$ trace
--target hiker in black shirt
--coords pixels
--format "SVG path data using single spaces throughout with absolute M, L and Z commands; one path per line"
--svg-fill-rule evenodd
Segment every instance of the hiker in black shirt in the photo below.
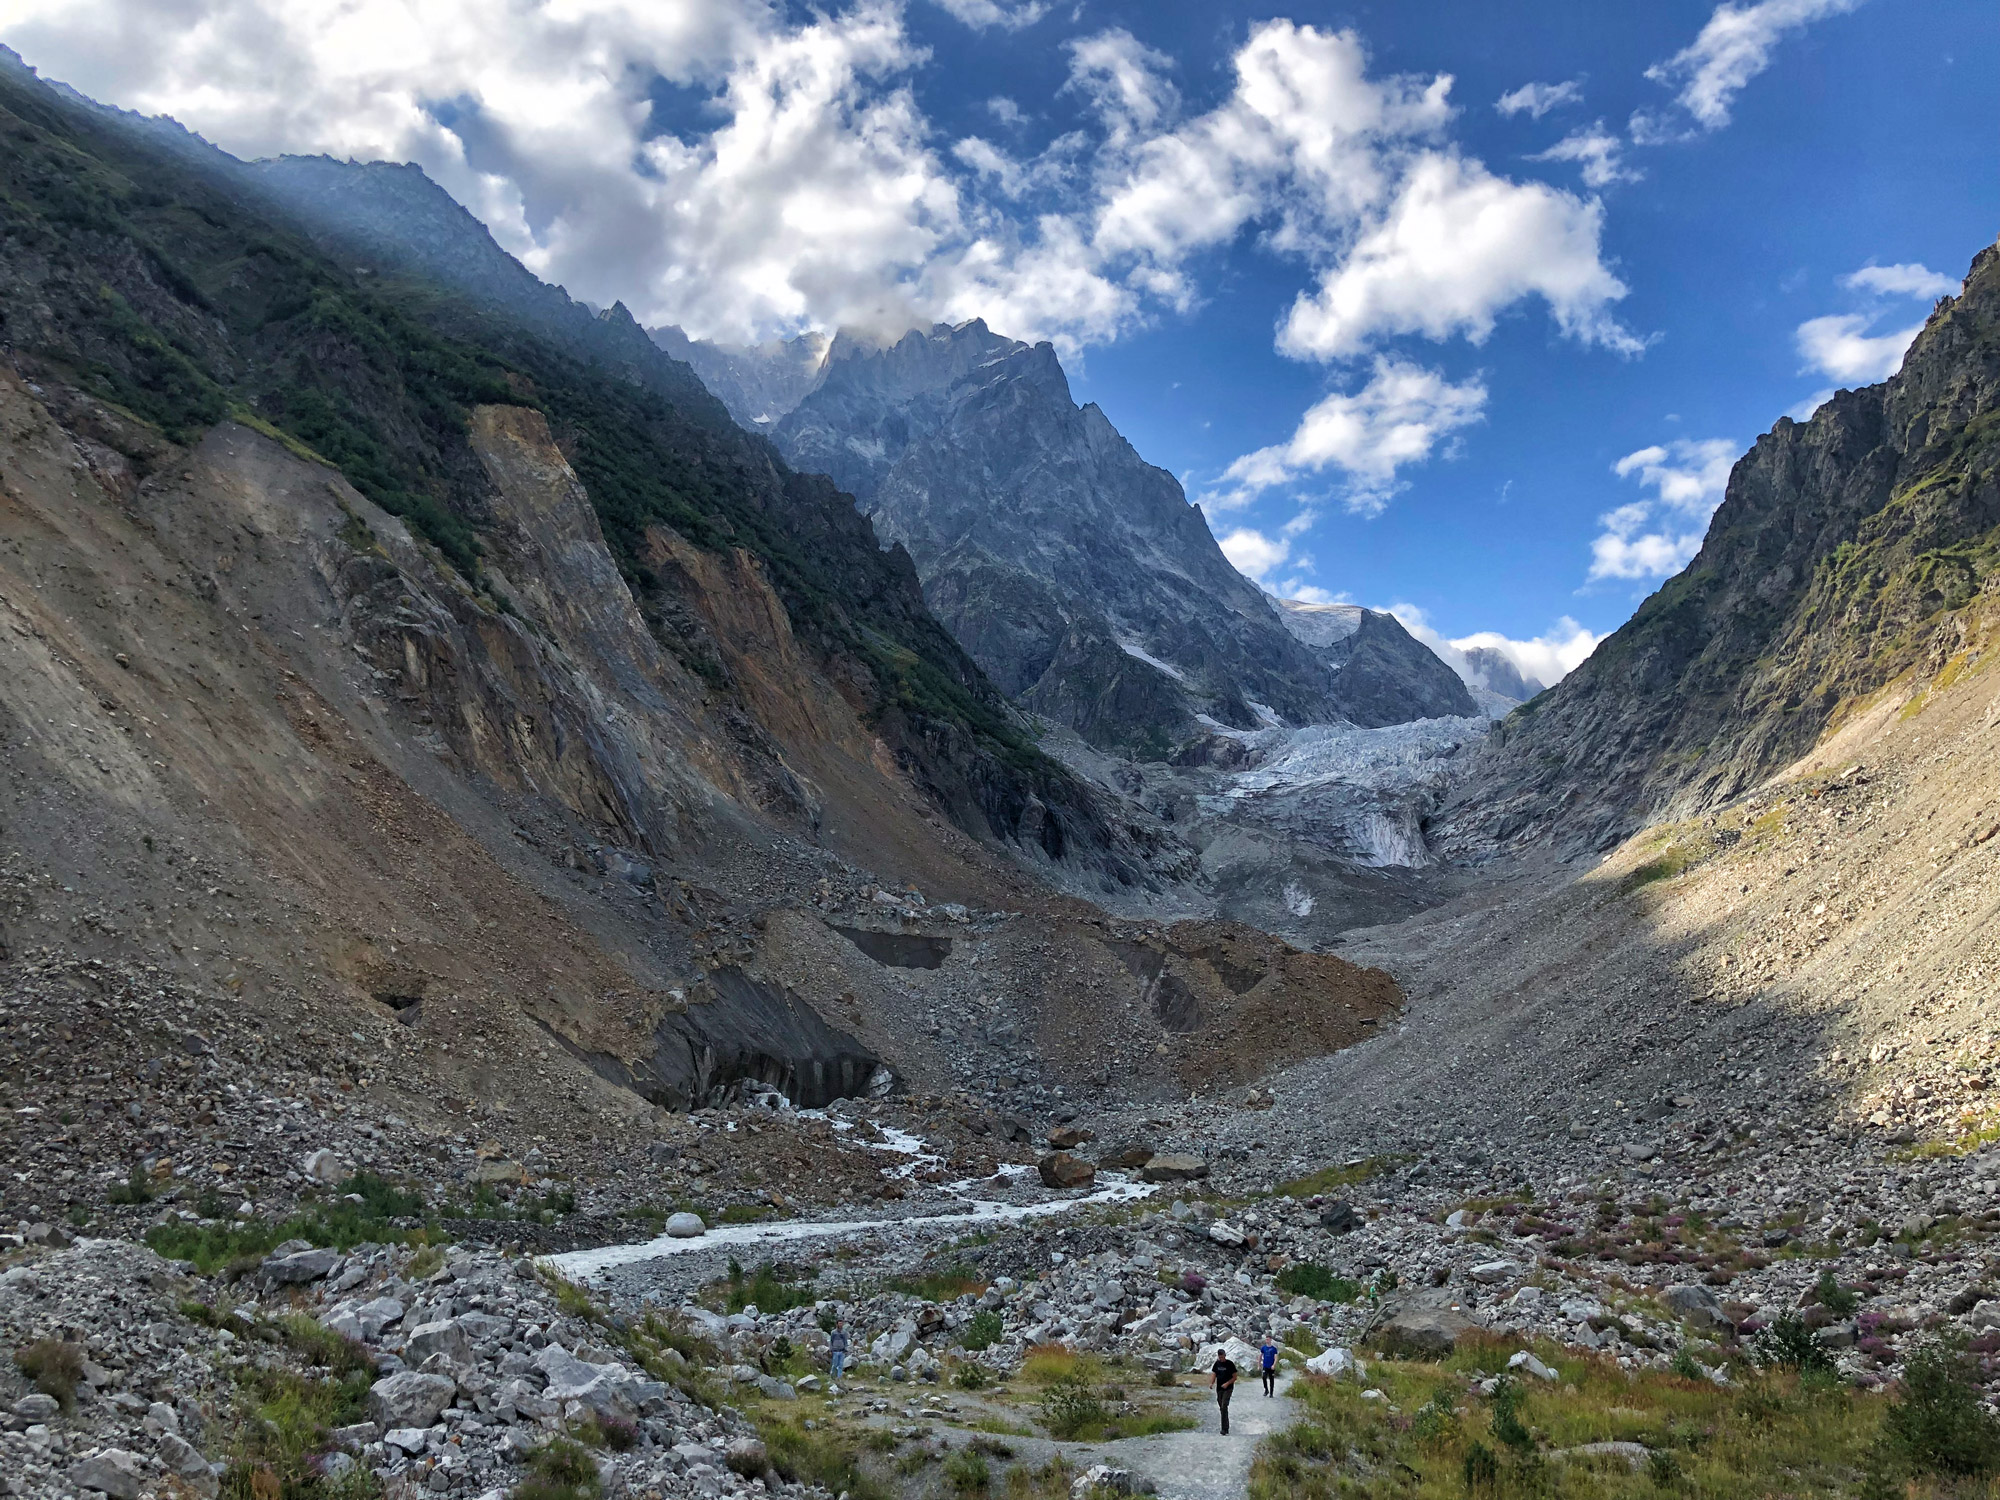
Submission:
M 1215 1390 L 1220 1414 L 1220 1433 L 1226 1435 L 1229 1431 L 1229 1405 L 1238 1371 L 1236 1366 L 1228 1357 L 1226 1349 L 1219 1347 L 1211 1371 L 1211 1383 Z

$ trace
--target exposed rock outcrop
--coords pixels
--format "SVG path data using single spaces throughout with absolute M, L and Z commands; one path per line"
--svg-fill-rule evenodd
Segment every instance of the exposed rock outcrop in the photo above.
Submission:
M 799 468 L 823 470 L 854 495 L 884 540 L 908 547 L 932 606 L 1003 691 L 1103 746 L 1156 754 L 1196 732 L 1198 713 L 1242 729 L 1260 724 L 1258 704 L 1294 723 L 1338 716 L 1327 667 L 1285 630 L 1268 598 L 1231 566 L 1172 476 L 1142 461 L 1095 405 L 1076 406 L 1052 347 L 1003 338 L 976 322 L 910 333 L 885 349 L 843 335 L 830 350 L 818 386 L 772 429 L 774 441 Z
M 1439 823 L 1455 846 L 1477 850 L 1535 840 L 1602 849 L 1652 819 L 1685 816 L 1736 795 L 1807 750 L 1846 705 L 1867 697 L 1932 655 L 1940 666 L 1959 649 L 1957 613 L 2000 575 L 2000 484 L 1994 469 L 2000 402 L 2000 248 L 1975 258 L 1960 297 L 1942 299 L 1896 374 L 1883 384 L 1836 394 L 1803 424 L 1785 417 L 1737 463 L 1699 554 L 1556 688 L 1505 719 Z

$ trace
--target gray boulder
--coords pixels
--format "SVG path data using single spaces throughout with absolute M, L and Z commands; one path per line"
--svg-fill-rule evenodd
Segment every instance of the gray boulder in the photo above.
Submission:
M 457 1384 L 448 1377 L 414 1371 L 403 1371 L 375 1382 L 368 1393 L 368 1411 L 370 1419 L 383 1429 L 430 1427 L 454 1398 Z
M 336 1249 L 318 1247 L 287 1254 L 275 1253 L 264 1261 L 261 1268 L 266 1277 L 276 1284 L 301 1284 L 323 1279 L 342 1263 L 343 1257 Z
M 1669 1287 L 1662 1295 L 1662 1302 L 1685 1321 L 1697 1327 L 1724 1328 L 1733 1326 L 1722 1308 L 1720 1301 L 1710 1289 L 1699 1285 L 1681 1284 Z
M 402 1350 L 402 1357 L 407 1364 L 419 1366 L 434 1355 L 442 1355 L 455 1367 L 466 1368 L 474 1363 L 472 1344 L 464 1328 L 455 1320 L 441 1320 L 423 1324 L 410 1332 Z
M 207 1461 L 198 1449 L 177 1434 L 170 1432 L 160 1438 L 157 1453 L 164 1466 L 185 1485 L 206 1500 L 211 1500 L 218 1492 L 218 1482 Z
M 668 1237 L 679 1238 L 693 1238 L 703 1236 L 707 1230 L 705 1224 L 699 1216 L 691 1212 L 681 1211 L 673 1214 L 665 1221 L 664 1232 Z
M 1376 1330 L 1371 1339 L 1375 1346 L 1387 1352 L 1434 1358 L 1450 1353 L 1455 1347 L 1458 1338 L 1479 1325 L 1446 1302 L 1414 1302 L 1397 1311 Z
M 115 1448 L 105 1448 L 70 1467 L 67 1476 L 70 1482 L 81 1489 L 99 1491 L 115 1500 L 136 1500 L 145 1484 L 145 1475 L 138 1459 L 128 1451 Z
M 1196 1156 L 1166 1154 L 1152 1156 L 1139 1171 L 1142 1181 L 1156 1184 L 1196 1180 L 1209 1176 L 1209 1163 Z

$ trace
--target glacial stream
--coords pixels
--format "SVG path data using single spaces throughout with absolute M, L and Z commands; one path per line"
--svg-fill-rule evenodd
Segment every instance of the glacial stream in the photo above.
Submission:
M 964 1179 L 939 1185 L 941 1191 L 969 1205 L 964 1211 L 845 1221 L 801 1220 L 716 1226 L 693 1238 L 675 1238 L 664 1235 L 642 1242 L 566 1252 L 545 1257 L 544 1262 L 570 1280 L 589 1281 L 617 1267 L 706 1250 L 743 1246 L 763 1247 L 829 1237 L 853 1236 L 873 1231 L 1016 1222 L 1058 1215 L 1092 1205 L 1126 1202 L 1152 1196 L 1158 1189 L 1117 1172 L 1100 1171 L 1099 1180 L 1108 1184 L 1084 1196 L 1024 1204 L 995 1202 L 971 1196 L 993 1178 Z M 894 1128 L 880 1127 L 884 1140 L 864 1143 L 871 1148 L 907 1156 L 910 1160 L 883 1171 L 886 1179 L 908 1179 L 927 1164 L 942 1161 L 920 1137 Z M 1033 1167 L 1006 1164 L 996 1175 L 1012 1179 L 1035 1174 Z M 835 1120 L 835 1128 L 852 1129 L 851 1122 Z M 819 1115 L 814 1111 L 801 1111 L 810 1118 Z

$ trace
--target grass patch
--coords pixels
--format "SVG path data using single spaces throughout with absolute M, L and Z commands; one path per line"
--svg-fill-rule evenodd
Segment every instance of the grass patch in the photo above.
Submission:
M 380 1493 L 365 1469 L 337 1482 L 314 1474 L 311 1461 L 326 1450 L 330 1429 L 363 1420 L 370 1375 L 360 1371 L 341 1378 L 323 1378 L 282 1370 L 250 1368 L 241 1373 L 240 1421 L 229 1444 L 229 1459 L 220 1490 L 221 1500 L 348 1500 L 352 1496 Z
M 424 1196 L 370 1174 L 359 1174 L 343 1185 L 341 1197 L 308 1204 L 283 1221 L 262 1219 L 197 1224 L 175 1221 L 155 1226 L 144 1237 L 147 1246 L 166 1259 L 191 1261 L 202 1274 L 211 1274 L 234 1263 L 264 1256 L 281 1243 L 294 1239 L 346 1251 L 361 1243 L 426 1245 L 444 1237 L 429 1220 Z M 394 1221 L 425 1219 L 419 1228 Z
M 1324 1500 L 1351 1494 L 1454 1500 L 1470 1495 L 1537 1495 L 1559 1500 L 1657 1500 L 1663 1495 L 1843 1497 L 1859 1492 L 1886 1404 L 1834 1382 L 1776 1367 L 1728 1388 L 1668 1371 L 1626 1371 L 1613 1361 L 1534 1341 L 1528 1345 L 1563 1376 L 1555 1385 L 1504 1379 L 1483 1398 L 1469 1380 L 1498 1374 L 1521 1341 L 1473 1337 L 1437 1365 L 1384 1359 L 1370 1366 L 1370 1382 L 1388 1396 L 1387 1402 L 1364 1401 L 1355 1385 L 1304 1376 L 1291 1389 L 1304 1418 L 1259 1446 L 1249 1492 L 1253 1500 Z M 1586 1444 L 1639 1442 L 1652 1456 L 1635 1471 L 1623 1460 L 1603 1461 L 1568 1453 Z
M 975 1447 L 969 1446 L 957 1450 L 947 1458 L 943 1466 L 942 1475 L 948 1488 L 956 1494 L 984 1494 L 988 1492 L 991 1480 L 991 1468 L 986 1455 Z
M 57 1400 L 64 1411 L 73 1410 L 75 1403 L 77 1386 L 83 1378 L 84 1351 L 81 1345 L 54 1339 L 42 1339 L 16 1349 L 13 1360 L 23 1375 L 34 1382 L 36 1390 Z
M 975 1270 L 959 1261 L 912 1276 L 892 1279 L 886 1289 L 937 1303 L 950 1302 L 963 1295 L 983 1293 L 988 1284 Z
M 113 1187 L 107 1194 L 107 1201 L 113 1205 L 126 1206 L 150 1204 L 158 1195 L 149 1174 L 142 1165 L 135 1163 L 131 1168 L 125 1183 Z
M 1077 1471 L 1058 1453 L 1039 1466 L 1017 1465 L 1007 1471 L 1004 1481 L 1004 1494 L 1011 1500 L 1068 1500 Z
M 740 1266 L 732 1262 L 725 1297 L 727 1308 L 732 1314 L 754 1305 L 761 1313 L 768 1314 L 810 1305 L 818 1300 L 816 1292 L 810 1285 L 793 1284 L 782 1279 L 774 1266 L 769 1261 L 760 1265 L 747 1277 Z
M 1096 1384 L 1074 1373 L 1050 1382 L 1043 1390 L 1039 1403 L 1042 1423 L 1055 1439 L 1072 1440 L 1084 1437 L 1086 1433 L 1101 1432 L 1106 1425 L 1109 1413 Z
M 337 1380 L 360 1374 L 373 1377 L 376 1369 L 374 1359 L 365 1346 L 324 1327 L 314 1319 L 303 1314 L 283 1314 L 270 1321 L 284 1345 L 311 1365 L 329 1370 Z
M 528 1459 L 528 1478 L 513 1491 L 513 1500 L 598 1500 L 602 1487 L 595 1462 L 581 1444 L 568 1438 L 558 1437 L 536 1450 Z
M 1300 1178 L 1279 1184 L 1276 1194 L 1297 1199 L 1335 1194 L 1342 1190 L 1373 1179 L 1395 1169 L 1405 1158 L 1393 1155 L 1381 1155 L 1324 1168 Z
M 1100 1379 L 1104 1372 L 1103 1362 L 1097 1356 L 1081 1353 L 1059 1344 L 1045 1344 L 1030 1347 L 1025 1353 L 1020 1370 L 1021 1378 L 1034 1385 L 1048 1385 L 1062 1380 L 1079 1379 L 1094 1382 Z
M 1279 1290 L 1292 1295 L 1305 1295 L 1324 1302 L 1343 1304 L 1354 1303 L 1362 1294 L 1363 1288 L 1359 1283 L 1337 1275 L 1323 1265 L 1311 1262 L 1295 1262 L 1283 1268 L 1276 1277 L 1276 1285 Z

